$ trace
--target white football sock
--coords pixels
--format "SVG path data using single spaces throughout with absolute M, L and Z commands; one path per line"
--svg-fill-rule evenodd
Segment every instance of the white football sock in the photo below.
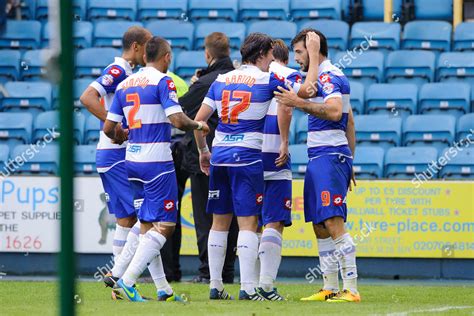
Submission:
M 131 229 L 127 237 L 126 243 L 120 256 L 115 259 L 114 266 L 112 270 L 112 275 L 115 277 L 121 278 L 129 265 L 135 254 L 137 248 L 139 244 L 139 238 L 143 235 L 139 235 L 140 231 L 140 224 L 137 220 L 137 222 Z
M 227 245 L 228 231 L 220 231 L 210 230 L 208 238 L 208 260 L 210 275 L 210 289 L 215 288 L 220 291 L 223 291 L 222 273 L 225 260 Z
M 334 240 L 335 246 L 338 253 L 337 255 L 340 259 L 339 258 L 342 280 L 343 278 L 343 289 L 347 289 L 352 292 L 357 293 L 357 277 L 356 256 L 356 252 L 355 245 L 352 238 L 348 232 Z
M 255 263 L 258 257 L 258 238 L 256 233 L 251 231 L 245 230 L 240 230 L 238 236 L 237 245 L 237 249 L 239 260 L 240 270 L 241 290 L 245 290 L 247 294 L 251 295 L 255 293 L 255 288 L 257 283 L 255 270 Z
M 118 260 L 117 259 L 121 253 L 126 243 L 127 237 L 131 228 L 121 226 L 117 223 L 116 225 L 113 242 L 113 246 L 112 251 L 113 249 L 114 260 Z
M 260 277 L 260 281 L 259 286 L 263 288 L 266 292 L 273 291 L 273 284 L 277 276 L 278 270 L 281 262 L 282 240 L 282 235 L 276 230 L 272 228 L 266 228 L 263 232 L 260 244 L 259 251 L 259 257 L 261 266 Z
M 137 280 L 146 268 L 148 264 L 160 254 L 160 250 L 166 242 L 166 238 L 161 234 L 153 230 L 149 230 L 144 236 L 141 240 L 134 256 L 129 266 L 125 272 L 122 278 L 126 286 L 133 286 Z
M 257 257 L 257 259 L 255 263 L 255 275 L 253 279 L 255 280 L 259 280 L 260 276 L 261 264 L 259 257 Z M 262 233 L 258 233 L 257 231 L 258 243 L 258 247 L 260 246 L 262 235 Z
M 166 292 L 166 294 L 170 295 L 174 292 L 166 279 L 166 278 L 162 261 L 161 255 L 160 254 L 152 260 L 148 266 L 149 271 L 153 279 L 155 285 L 157 289 L 157 291 L 162 291 Z
M 320 269 L 323 275 L 324 284 L 323 289 L 328 290 L 335 291 L 339 291 L 338 268 L 338 259 L 335 255 L 335 251 L 336 249 L 335 244 L 331 237 L 323 239 L 317 239 L 319 256 Z

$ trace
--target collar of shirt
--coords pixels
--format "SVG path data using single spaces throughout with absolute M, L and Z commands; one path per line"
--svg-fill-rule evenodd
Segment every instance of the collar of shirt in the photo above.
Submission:
M 131 67 L 130 63 L 123 58 L 121 57 L 115 57 L 115 63 L 120 65 L 126 72 L 127 75 L 131 75 L 133 72 L 132 65 Z
M 328 59 L 324 60 L 319 66 L 319 69 L 318 74 L 320 75 L 324 72 L 326 72 L 328 68 L 332 65 L 331 61 Z

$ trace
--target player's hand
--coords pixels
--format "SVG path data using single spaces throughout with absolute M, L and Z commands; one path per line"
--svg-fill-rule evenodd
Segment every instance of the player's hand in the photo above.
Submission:
M 121 144 L 127 140 L 128 140 L 128 129 L 123 129 L 121 124 L 120 123 L 115 126 L 115 137 L 112 141 L 112 143 L 117 144 Z
M 275 160 L 275 164 L 277 167 L 281 167 L 284 165 L 285 165 L 289 158 L 289 154 L 288 143 L 286 143 L 282 142 L 280 146 L 279 153 L 279 157 Z
M 278 89 L 281 92 L 274 92 L 276 98 L 278 103 L 289 107 L 297 107 L 297 104 L 300 99 L 295 92 L 291 86 L 287 86 L 289 90 L 284 89 L 283 87 L 279 86 Z
M 205 121 L 199 121 L 203 126 L 202 130 L 200 131 L 203 133 L 203 137 L 205 137 L 209 134 L 210 130 L 209 126 L 208 125 Z
M 209 176 L 210 172 L 210 165 L 211 153 L 209 152 L 205 152 L 207 153 L 200 153 L 199 158 L 200 168 L 203 173 L 208 176 Z
M 349 184 L 349 190 L 352 191 L 352 182 L 354 186 L 354 187 L 358 185 L 356 183 L 355 172 L 353 168 L 352 167 L 352 171 L 351 180 Z
M 314 32 L 308 32 L 306 35 L 305 44 L 306 42 L 306 47 L 310 56 L 313 54 L 314 57 L 316 55 L 319 56 L 320 48 L 320 37 Z

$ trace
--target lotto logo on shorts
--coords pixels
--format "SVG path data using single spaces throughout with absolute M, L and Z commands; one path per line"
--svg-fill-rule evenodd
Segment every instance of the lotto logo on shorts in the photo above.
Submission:
M 175 210 L 175 202 L 172 200 L 165 200 L 164 203 L 164 207 L 165 211 L 171 211 Z
M 291 210 L 292 206 L 292 202 L 290 198 L 289 200 L 288 198 L 284 200 L 284 204 L 286 209 L 289 210 Z
M 263 202 L 263 194 L 257 194 L 256 197 L 256 203 L 257 205 L 261 205 Z
M 333 205 L 336 206 L 342 206 L 344 201 L 342 195 L 334 195 L 333 201 Z
M 215 200 L 219 199 L 220 194 L 220 190 L 209 190 L 208 196 L 208 200 Z

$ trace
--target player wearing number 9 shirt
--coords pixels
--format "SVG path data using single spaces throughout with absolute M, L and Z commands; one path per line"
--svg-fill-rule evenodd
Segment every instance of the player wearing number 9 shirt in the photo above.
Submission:
M 263 201 L 264 180 L 263 176 L 262 147 L 265 117 L 277 87 L 289 84 L 284 78 L 269 72 L 269 66 L 273 59 L 273 41 L 269 36 L 259 33 L 252 33 L 245 40 L 240 50 L 243 64 L 240 68 L 219 76 L 210 88 L 195 119 L 206 121 L 217 109 L 219 118 L 212 149 L 212 157 L 201 132 L 194 132 L 199 151 L 201 168 L 204 173 L 210 175 L 209 194 L 207 211 L 213 214 L 213 222 L 208 240 L 208 249 L 210 273 L 210 299 L 231 299 L 230 295 L 224 290 L 221 277 L 226 250 L 228 229 L 234 213 L 238 218 L 239 232 L 237 245 L 240 265 L 241 285 L 239 299 L 254 300 L 264 300 L 255 290 L 257 284 L 255 266 L 258 254 L 258 238 L 256 232 Z M 301 89 L 299 83 L 292 86 L 297 91 Z

